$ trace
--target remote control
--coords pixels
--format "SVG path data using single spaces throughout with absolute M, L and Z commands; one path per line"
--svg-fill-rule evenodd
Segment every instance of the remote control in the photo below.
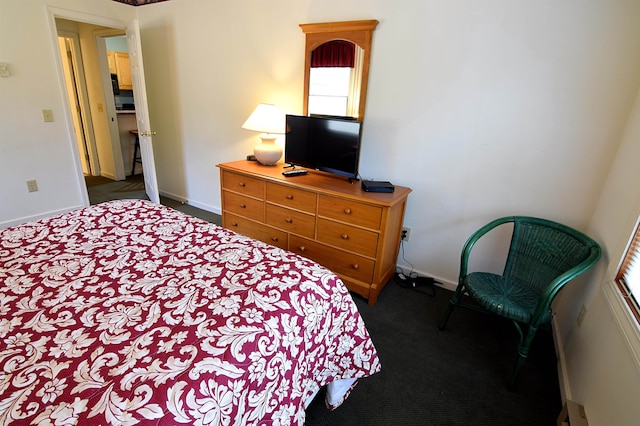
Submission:
M 296 176 L 300 175 L 304 175 L 308 173 L 308 171 L 307 170 L 297 169 L 295 170 L 291 170 L 282 172 L 282 174 L 286 177 Z

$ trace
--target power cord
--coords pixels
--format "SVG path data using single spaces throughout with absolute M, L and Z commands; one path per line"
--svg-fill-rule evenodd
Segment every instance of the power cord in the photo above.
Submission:
M 413 272 L 414 266 L 405 256 L 404 245 L 404 240 L 401 239 L 400 242 L 401 255 L 404 262 L 410 265 L 410 270 L 408 274 L 404 274 L 410 278 L 418 275 Z M 397 268 L 396 272 L 397 274 L 401 273 L 405 273 L 401 269 Z
M 442 284 L 433 278 L 429 277 L 418 276 L 418 274 L 414 272 L 414 265 L 406 259 L 404 249 L 404 241 L 401 240 L 400 246 L 402 259 L 408 264 L 410 265 L 410 269 L 408 273 L 405 273 L 401 268 L 397 268 L 394 279 L 401 287 L 411 289 L 420 293 L 426 294 L 432 297 L 435 297 L 435 284 Z

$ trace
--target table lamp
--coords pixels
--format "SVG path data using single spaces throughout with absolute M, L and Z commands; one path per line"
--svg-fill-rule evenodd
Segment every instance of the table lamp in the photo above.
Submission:
M 285 129 L 285 116 L 275 105 L 260 103 L 241 127 L 245 129 L 261 132 L 261 143 L 254 147 L 254 154 L 257 161 L 264 165 L 275 165 L 282 156 L 282 148 L 275 142 L 277 138 L 277 134 L 283 134 Z

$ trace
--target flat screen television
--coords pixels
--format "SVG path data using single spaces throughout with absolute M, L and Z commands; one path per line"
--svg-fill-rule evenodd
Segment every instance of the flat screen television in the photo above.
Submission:
M 361 142 L 362 123 L 347 117 L 286 115 L 285 144 L 285 162 L 292 165 L 332 173 L 357 180 Z

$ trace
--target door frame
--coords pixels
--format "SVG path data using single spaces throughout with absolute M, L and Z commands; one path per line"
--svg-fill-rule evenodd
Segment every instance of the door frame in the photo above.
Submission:
M 59 8 L 54 6 L 46 6 L 49 21 L 50 35 L 55 54 L 54 58 L 58 76 L 60 93 L 64 108 L 64 117 L 69 137 L 69 147 L 76 166 L 74 172 L 77 179 L 77 189 L 81 196 L 83 206 L 90 206 L 90 201 L 75 137 L 75 131 L 71 115 L 71 106 L 66 91 L 65 76 L 59 52 L 56 18 L 64 19 L 81 23 L 92 24 L 113 29 L 113 31 L 107 31 L 103 34 L 96 33 L 103 91 L 107 88 L 111 91 L 111 84 L 106 53 L 106 44 L 103 37 L 116 33 L 125 34 L 135 20 L 127 21 L 101 16 L 93 15 L 71 10 Z M 112 106 L 113 111 L 107 111 L 109 118 L 109 125 L 112 142 L 112 149 L 120 149 L 119 137 L 114 103 L 112 98 L 111 102 L 105 101 L 107 109 Z M 154 172 L 153 178 L 155 187 L 157 189 L 157 179 Z M 113 143 L 114 133 L 118 143 Z M 124 180 L 124 167 L 121 168 Z M 115 133 L 113 129 L 114 123 L 116 127 Z M 120 153 L 120 163 L 122 163 L 122 157 Z M 148 166 L 143 163 L 143 169 Z
M 47 10 L 50 32 L 50 37 L 52 41 L 55 54 L 54 55 L 58 77 L 60 94 L 63 102 L 64 110 L 64 118 L 67 128 L 67 132 L 69 136 L 69 146 L 72 157 L 76 166 L 74 171 L 76 177 L 77 189 L 81 196 L 83 206 L 88 207 L 90 202 L 80 157 L 75 139 L 75 131 L 72 118 L 70 115 L 71 108 L 66 91 L 66 83 L 58 45 L 58 33 L 57 29 L 56 18 L 66 19 L 73 21 L 93 24 L 118 29 L 125 30 L 127 23 L 116 19 L 87 14 L 85 13 L 56 7 L 47 5 Z

